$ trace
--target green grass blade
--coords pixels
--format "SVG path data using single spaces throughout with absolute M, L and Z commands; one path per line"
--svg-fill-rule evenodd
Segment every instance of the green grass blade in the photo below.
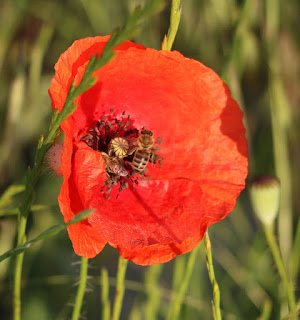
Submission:
M 25 186 L 23 185 L 10 185 L 1 196 L 0 199 L 0 208 L 2 208 L 11 203 L 12 199 L 13 196 L 24 191 L 25 190 Z
M 30 241 L 26 242 L 26 243 L 6 252 L 2 255 L 0 257 L 0 262 L 11 256 L 20 254 L 32 246 L 37 242 L 41 240 L 44 240 L 53 236 L 65 229 L 69 226 L 73 224 L 81 221 L 87 218 L 93 211 L 94 210 L 85 210 L 76 215 L 74 218 L 67 223 L 54 226 L 53 226 L 45 231 L 35 238 Z

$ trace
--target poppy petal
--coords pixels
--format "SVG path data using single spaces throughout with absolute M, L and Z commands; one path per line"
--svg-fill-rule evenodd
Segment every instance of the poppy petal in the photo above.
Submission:
M 162 245 L 158 244 L 147 246 L 142 245 L 137 245 L 134 249 L 128 250 L 120 246 L 116 246 L 120 253 L 123 258 L 128 259 L 139 265 L 152 265 L 157 264 L 164 263 L 169 261 L 178 255 L 186 253 L 192 251 L 199 243 L 202 240 L 203 236 L 199 235 L 189 238 L 185 239 L 183 243 L 180 244 L 176 243 L 170 243 L 166 245 Z
M 240 109 L 231 96 L 228 88 L 215 72 L 195 60 L 185 58 L 179 52 L 158 51 L 140 46 L 128 41 L 116 49 L 116 55 L 114 59 L 95 73 L 98 82 L 76 100 L 78 106 L 75 111 L 61 126 L 65 134 L 65 151 L 62 158 L 62 170 L 64 181 L 59 198 L 62 212 L 67 219 L 85 208 L 95 208 L 95 212 L 83 224 L 88 232 L 79 235 L 69 227 L 70 236 L 76 253 L 91 257 L 100 252 L 106 242 L 119 249 L 121 254 L 139 264 L 153 264 L 168 261 L 178 254 L 192 250 L 202 238 L 207 227 L 224 218 L 232 211 L 238 196 L 244 187 L 247 174 L 247 143 Z M 102 188 L 107 177 L 105 164 L 99 152 L 88 147 L 81 139 L 96 122 L 107 116 L 119 118 L 130 116 L 131 125 L 139 130 L 144 127 L 153 132 L 154 137 L 162 139 L 161 149 L 157 153 L 164 158 L 162 166 L 149 164 L 147 168 L 150 180 L 140 181 L 137 186 L 129 181 L 129 188 L 119 191 L 118 187 L 113 187 L 109 200 L 105 199 Z M 96 37 L 76 41 L 61 57 L 56 66 L 56 73 L 49 91 L 54 108 L 62 109 L 70 85 L 73 80 L 78 84 L 83 74 L 89 59 L 95 54 L 101 55 L 108 37 Z

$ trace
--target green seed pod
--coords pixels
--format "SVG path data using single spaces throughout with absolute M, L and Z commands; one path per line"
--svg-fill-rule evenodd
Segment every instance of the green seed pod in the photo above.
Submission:
M 278 179 L 274 177 L 270 176 L 261 176 L 252 181 L 249 190 L 253 210 L 259 219 L 264 225 L 268 226 L 272 226 L 277 215 L 278 214 L 280 198 L 280 183 Z

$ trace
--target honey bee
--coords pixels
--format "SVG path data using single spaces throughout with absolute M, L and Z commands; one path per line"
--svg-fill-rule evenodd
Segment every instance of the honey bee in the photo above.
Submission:
M 128 175 L 127 171 L 124 167 L 124 161 L 121 159 L 115 157 L 111 157 L 107 154 L 105 152 L 101 152 L 101 154 L 105 162 L 107 171 L 108 173 L 112 173 L 115 175 L 126 177 L 128 177 Z
M 149 130 L 148 130 L 143 129 L 141 133 L 137 139 L 137 144 L 136 148 L 132 153 L 135 151 L 132 161 L 132 166 L 133 172 L 141 173 L 145 171 L 146 166 L 150 160 L 152 161 L 155 151 L 153 147 L 155 142 L 153 137 L 153 133 Z
M 110 157 L 114 156 L 117 158 L 121 159 L 127 156 L 127 153 L 129 149 L 129 145 L 128 141 L 124 138 L 120 137 L 115 137 L 117 138 L 113 138 L 109 143 L 108 148 L 108 154 Z

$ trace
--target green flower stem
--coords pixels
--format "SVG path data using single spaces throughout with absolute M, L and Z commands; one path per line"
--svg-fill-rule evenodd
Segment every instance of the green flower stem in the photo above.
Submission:
M 288 125 L 285 121 L 289 122 L 289 120 L 284 120 L 290 117 L 285 95 L 283 91 L 283 85 L 281 77 L 277 74 L 273 73 L 277 71 L 269 70 L 270 89 L 270 109 L 272 125 L 272 132 L 274 152 L 274 158 L 276 174 L 280 181 L 281 185 L 281 189 L 280 206 L 278 218 L 278 226 L 279 242 L 284 261 L 287 262 L 291 252 L 292 244 L 293 224 L 292 201 L 292 178 L 291 167 L 289 157 Z
M 30 241 L 25 243 L 26 237 L 23 237 L 23 243 L 18 237 L 18 242 L 23 244 L 7 252 L 0 256 L 0 262 L 12 255 L 19 254 L 16 258 L 15 270 L 14 277 L 14 284 L 13 307 L 13 320 L 20 320 L 21 314 L 21 281 L 22 267 L 24 255 L 24 251 L 30 247 L 38 241 L 48 238 L 54 235 L 63 230 L 68 226 L 72 224 L 76 223 L 85 219 L 94 211 L 92 210 L 86 210 L 79 213 L 71 220 L 67 223 L 51 227 L 37 237 Z M 18 227 L 18 236 L 22 234 L 25 230 L 27 220 L 23 217 L 21 217 Z
M 13 301 L 14 302 L 13 309 L 13 319 L 16 320 L 20 320 L 21 318 L 21 285 L 22 267 L 24 255 L 25 254 L 21 254 L 17 256 L 15 264 L 14 281 Z
M 181 255 L 177 256 L 174 262 L 172 280 L 172 289 L 177 288 L 178 288 L 180 284 L 182 279 L 182 275 L 185 273 L 187 260 L 188 256 L 186 255 Z
M 289 264 L 289 273 L 292 280 L 296 280 L 299 272 L 300 272 L 299 264 L 300 262 L 300 219 L 298 219 L 298 220 L 295 237 L 294 240 L 293 248 L 292 249 Z
M 180 22 L 181 14 L 181 7 L 180 0 L 172 0 L 171 15 L 170 20 L 170 24 L 167 35 L 165 35 L 162 45 L 162 50 L 171 50 L 178 28 Z
M 212 304 L 213 314 L 214 320 L 220 320 L 222 319 L 221 315 L 220 306 L 220 290 L 217 282 L 215 277 L 212 258 L 211 244 L 208 233 L 207 231 L 204 238 L 205 246 L 207 267 L 210 280 L 213 290 L 213 299 Z
M 196 258 L 200 246 L 198 246 L 190 253 L 184 275 L 182 280 L 179 284 L 179 286 L 177 290 L 173 290 L 173 293 L 168 312 L 166 319 L 169 320 L 177 320 L 179 317 L 181 308 L 187 288 L 191 277 Z
M 24 195 L 23 202 L 20 208 L 19 216 L 17 245 L 20 246 L 24 244 L 26 240 L 26 236 L 25 234 L 27 221 L 31 206 L 34 200 L 34 188 L 37 181 L 42 171 L 42 162 L 47 150 L 49 149 L 50 145 L 44 145 L 44 139 L 45 138 L 41 137 L 38 144 L 38 147 L 35 159 L 35 164 L 32 170 L 29 168 L 27 172 L 25 184 L 25 191 Z M 23 257 L 24 253 L 21 253 L 16 259 L 14 282 L 13 312 L 13 320 L 20 320 L 21 308 L 21 275 L 22 271 Z M 53 142 L 59 133 L 57 130 L 55 137 L 53 137 Z
M 91 210 L 87 210 L 82 212 L 66 224 L 61 225 L 52 227 L 42 234 L 29 242 L 25 243 L 26 240 L 25 231 L 27 221 L 27 217 L 20 216 L 20 221 L 18 227 L 18 242 L 20 245 L 16 248 L 7 252 L 0 257 L 0 261 L 14 254 L 20 253 L 16 258 L 15 266 L 14 279 L 14 284 L 13 307 L 13 320 L 21 320 L 21 282 L 22 268 L 24 255 L 24 251 L 36 242 L 43 239 L 47 238 L 55 234 L 64 229 L 69 225 L 85 219 L 94 211 Z
M 260 320 L 269 320 L 271 316 L 272 308 L 272 301 L 269 299 L 267 299 L 264 304 L 261 316 L 257 319 Z
M 224 82 L 228 83 L 229 81 L 229 70 L 231 65 L 234 64 L 236 69 L 239 76 L 242 75 L 239 73 L 241 73 L 236 62 L 237 60 L 238 62 L 237 56 L 239 55 L 240 51 L 240 40 L 244 35 L 245 26 L 247 25 L 249 18 L 249 8 L 251 4 L 254 1 L 250 0 L 244 0 L 241 9 L 238 20 L 236 24 L 236 25 L 230 49 L 225 65 L 223 69 L 221 77 Z
M 269 100 L 272 128 L 272 135 L 274 154 L 274 162 L 276 171 L 276 175 L 279 179 L 281 184 L 281 189 L 280 206 L 278 218 L 278 239 L 280 248 L 284 262 L 287 263 L 290 256 L 292 246 L 293 224 L 292 199 L 292 174 L 290 162 L 289 141 L 288 137 L 292 122 L 289 103 L 286 95 L 282 78 L 282 70 L 280 54 L 278 43 L 280 22 L 280 0 L 266 0 L 265 3 L 266 18 L 265 19 L 266 23 L 265 38 L 267 53 L 269 88 Z
M 261 302 L 266 300 L 269 296 L 265 289 L 261 287 L 261 285 L 252 280 L 251 271 L 241 263 L 237 257 L 227 248 L 223 247 L 214 258 L 222 267 L 231 278 L 241 289 L 246 291 L 245 292 L 249 299 L 258 310 L 261 306 Z M 255 256 L 256 249 L 252 248 L 253 252 L 250 251 L 249 256 Z M 248 285 L 245 288 L 245 283 Z
M 13 293 L 14 291 L 13 300 L 13 319 L 16 320 L 20 320 L 21 318 L 21 286 L 22 268 L 24 256 L 24 253 L 22 253 L 16 257 L 15 267 L 14 278 L 14 288 Z M 18 237 L 17 241 L 18 245 L 21 245 L 25 243 L 26 239 L 25 232 L 27 220 L 27 217 L 21 216 L 19 216 L 18 233 Z
M 251 161 L 252 152 L 251 147 L 251 137 L 248 128 L 249 127 L 247 117 L 241 85 L 242 70 L 237 62 L 240 61 L 240 43 L 247 34 L 245 31 L 249 22 L 249 8 L 253 2 L 252 0 L 244 0 L 241 6 L 240 14 L 236 24 L 231 44 L 230 49 L 226 58 L 224 66 L 221 75 L 222 80 L 229 85 L 232 95 L 238 102 L 240 108 L 244 114 L 243 119 L 243 123 L 245 127 L 246 131 L 246 137 L 248 141 L 248 146 L 249 162 L 250 166 L 253 161 Z
M 159 284 L 159 280 L 161 273 L 163 269 L 163 265 L 161 264 L 157 264 L 159 265 L 154 265 L 150 267 L 147 271 L 145 278 L 145 285 L 148 298 L 146 302 L 145 313 L 145 319 L 149 320 L 153 320 L 157 319 L 157 312 L 158 312 L 161 299 L 161 292 Z
M 125 276 L 127 268 L 128 260 L 125 259 L 120 256 L 119 258 L 116 287 L 112 316 L 112 320 L 118 320 L 120 317 L 125 289 L 124 280 L 125 282 Z
M 111 306 L 110 307 L 109 294 L 109 278 L 108 274 L 107 269 L 103 268 L 101 271 L 101 286 L 102 290 L 101 291 L 102 311 L 102 320 L 110 320 Z
M 74 307 L 72 316 L 72 320 L 78 320 L 80 317 L 80 313 L 82 305 L 84 295 L 86 286 L 88 270 L 88 259 L 83 257 L 81 259 L 80 279 L 80 281 Z
M 274 232 L 273 231 L 273 227 L 264 225 L 264 231 L 267 242 L 270 248 L 277 268 L 284 286 L 287 295 L 290 313 L 291 317 L 289 318 L 292 320 L 296 320 L 296 305 L 295 298 L 292 285 L 290 281 L 285 267 L 282 259 L 278 245 L 275 238 Z

